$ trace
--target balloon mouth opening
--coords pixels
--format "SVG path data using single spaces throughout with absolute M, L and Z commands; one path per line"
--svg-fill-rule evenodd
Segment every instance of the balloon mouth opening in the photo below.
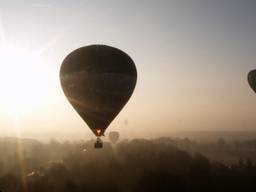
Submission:
M 97 137 L 103 136 L 104 134 L 103 130 L 101 129 L 95 129 L 95 133 Z

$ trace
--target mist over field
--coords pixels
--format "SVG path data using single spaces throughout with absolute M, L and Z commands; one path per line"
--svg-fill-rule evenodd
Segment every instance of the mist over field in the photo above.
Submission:
M 106 141 L 103 149 L 94 149 L 94 140 L 81 141 L 71 141 L 59 142 L 55 140 L 45 143 L 32 139 L 0 138 L 0 189 L 3 191 L 13 192 L 20 191 L 18 192 L 63 191 L 115 191 L 211 191 L 254 191 L 256 188 L 255 182 L 256 170 L 256 139 L 230 141 L 220 138 L 210 142 L 196 141 L 186 138 L 177 138 L 164 137 L 153 139 L 145 139 L 121 140 L 115 146 Z

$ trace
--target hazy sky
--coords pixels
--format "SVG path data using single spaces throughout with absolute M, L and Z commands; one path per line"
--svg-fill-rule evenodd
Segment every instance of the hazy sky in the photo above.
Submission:
M 8 63 L 9 59 L 2 59 L 0 64 L 2 76 L 1 93 L 13 94 L 13 99 L 19 98 L 19 93 L 26 93 L 25 100 L 18 100 L 19 112 L 8 112 L 8 105 L 0 110 L 0 124 L 1 136 L 20 134 L 25 137 L 40 137 L 48 136 L 60 138 L 64 137 L 87 138 L 93 138 L 92 134 L 86 125 L 73 109 L 64 96 L 59 83 L 59 68 L 66 55 L 76 48 L 87 45 L 100 43 L 117 47 L 128 53 L 136 63 L 138 74 L 138 83 L 133 95 L 128 103 L 111 125 L 108 130 L 119 130 L 122 136 L 144 136 L 163 135 L 174 131 L 213 130 L 256 130 L 256 95 L 250 89 L 247 83 L 247 74 L 249 70 L 256 68 L 256 0 L 199 0 L 133 1 L 109 0 L 95 1 L 66 1 L 62 0 L 48 1 L 0 1 L 0 38 L 3 49 L 9 45 L 18 50 L 25 49 L 28 56 L 24 60 L 29 59 L 29 55 L 36 54 L 37 60 L 27 71 L 20 69 L 18 65 L 27 65 L 15 56 L 11 56 L 12 64 Z M 25 87 L 32 82 L 39 83 L 44 93 L 40 95 L 40 91 L 32 86 Z M 2 103 L 6 103 L 6 97 L 1 96 Z M 32 108 L 28 103 L 31 99 L 34 103 Z M 123 123 L 128 119 L 128 124 Z M 25 101 L 25 105 L 20 104 Z

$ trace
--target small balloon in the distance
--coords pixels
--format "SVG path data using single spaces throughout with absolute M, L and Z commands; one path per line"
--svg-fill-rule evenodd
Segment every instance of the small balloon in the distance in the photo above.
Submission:
M 116 144 L 116 143 L 118 140 L 120 136 L 119 132 L 115 131 L 111 131 L 109 134 L 109 140 L 110 140 L 112 144 Z

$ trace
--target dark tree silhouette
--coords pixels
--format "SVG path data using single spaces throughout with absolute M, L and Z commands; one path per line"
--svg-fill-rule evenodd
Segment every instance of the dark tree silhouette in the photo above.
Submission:
M 16 149 L 17 143 L 9 140 L 7 146 L 5 142 L 0 142 L 0 150 L 4 145 L 6 150 L 1 150 L 0 163 L 0 189 L 4 192 L 43 192 L 47 191 L 56 192 L 81 192 L 86 191 L 137 192 L 170 191 L 174 192 L 179 191 L 191 192 L 196 191 L 207 191 L 211 192 L 226 191 L 256 191 L 256 171 L 255 160 L 251 158 L 239 149 L 237 157 L 237 163 L 233 164 L 228 164 L 221 162 L 212 161 L 200 153 L 195 151 L 199 149 L 207 154 L 215 153 L 218 143 L 208 145 L 196 143 L 187 139 L 158 138 L 154 140 L 138 139 L 120 142 L 113 148 L 110 143 L 106 143 L 103 149 L 99 150 L 95 150 L 93 146 L 93 141 L 72 143 L 68 142 L 60 143 L 53 140 L 48 144 L 44 144 L 34 141 L 18 142 L 23 144 L 23 154 L 19 156 Z M 231 153 L 235 155 L 236 146 L 226 142 L 224 148 L 226 153 Z M 245 141 L 240 144 L 248 147 L 250 153 L 253 153 L 250 145 L 248 146 L 249 141 Z M 179 147 L 188 149 L 189 151 L 181 150 Z

